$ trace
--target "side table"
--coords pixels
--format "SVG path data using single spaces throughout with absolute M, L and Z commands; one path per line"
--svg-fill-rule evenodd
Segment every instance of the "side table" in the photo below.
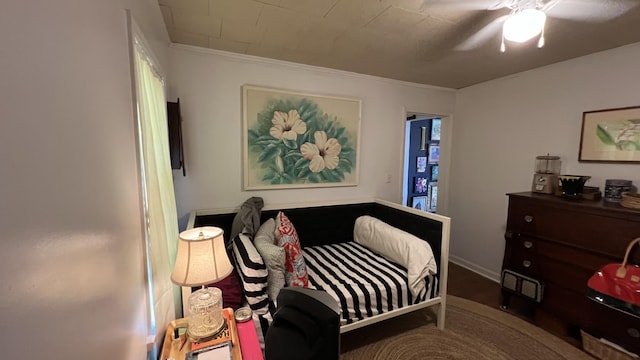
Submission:
M 166 360 L 170 359 L 177 360 L 184 360 L 188 352 L 191 351 L 191 342 L 188 338 L 185 333 L 181 334 L 176 338 L 175 335 L 175 330 L 181 328 L 187 328 L 187 319 L 185 318 L 173 320 L 167 327 L 160 358 L 160 360 Z M 242 356 L 238 333 L 233 308 L 225 308 L 222 313 L 227 320 L 231 335 L 233 360 L 242 360 Z

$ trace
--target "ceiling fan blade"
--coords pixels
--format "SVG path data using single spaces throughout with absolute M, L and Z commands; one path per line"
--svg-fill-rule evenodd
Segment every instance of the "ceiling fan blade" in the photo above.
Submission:
M 548 16 L 552 17 L 589 22 L 605 22 L 617 18 L 640 4 L 637 0 L 600 0 L 596 1 L 590 0 L 553 0 L 542 7 Z
M 511 8 L 513 6 L 519 1 L 517 0 L 500 0 L 495 2 L 494 3 L 494 4 L 489 7 L 488 10 L 496 10 L 507 7 Z
M 486 10 L 493 9 L 496 4 L 497 4 L 496 0 L 424 0 L 421 9 L 422 11 L 435 10 L 454 10 L 458 11 L 463 10 Z M 506 0 L 501 0 L 497 2 L 500 3 L 504 2 Z M 495 7 L 496 10 L 501 7 Z
M 541 10 L 546 13 L 547 12 L 557 5 L 561 0 L 549 0 L 544 4 L 540 10 Z
M 504 15 L 497 18 L 492 21 L 476 32 L 454 48 L 454 50 L 459 51 L 470 51 L 479 48 L 489 41 L 495 38 L 496 39 L 500 34 L 502 26 L 508 15 Z

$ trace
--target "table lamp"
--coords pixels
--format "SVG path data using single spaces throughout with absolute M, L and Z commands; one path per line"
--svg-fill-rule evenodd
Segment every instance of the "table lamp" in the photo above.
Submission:
M 187 334 L 192 341 L 205 341 L 212 337 L 224 328 L 225 322 L 222 311 L 222 291 L 216 287 L 207 288 L 206 284 L 217 282 L 228 276 L 232 271 L 232 266 L 227 255 L 223 235 L 223 230 L 216 227 L 200 227 L 180 232 L 176 260 L 171 277 L 172 282 L 181 286 L 202 286 L 202 288 L 192 293 L 189 298 L 189 309 Z

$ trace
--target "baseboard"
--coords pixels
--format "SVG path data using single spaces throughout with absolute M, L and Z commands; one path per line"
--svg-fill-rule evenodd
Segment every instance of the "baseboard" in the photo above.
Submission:
M 497 283 L 500 283 L 500 274 L 487 269 L 483 267 L 477 265 L 459 257 L 452 255 L 449 256 L 449 261 L 476 273 L 488 279 Z

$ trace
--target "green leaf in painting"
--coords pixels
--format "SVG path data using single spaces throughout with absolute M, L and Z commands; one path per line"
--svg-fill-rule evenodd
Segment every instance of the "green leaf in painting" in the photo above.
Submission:
M 333 123 L 331 123 L 329 127 L 326 130 L 327 138 L 333 138 L 337 137 L 335 135 L 336 131 L 333 125 Z
M 280 151 L 277 145 L 273 144 L 269 144 L 263 149 L 261 154 L 257 157 L 258 162 L 262 162 L 273 159 Z
M 260 136 L 258 132 L 257 131 L 253 129 L 249 129 L 247 132 L 248 138 L 248 142 L 251 143 L 256 140 Z
M 304 159 L 302 154 L 300 152 L 296 151 L 290 151 L 292 152 L 288 152 L 284 157 L 285 158 L 299 158 Z
M 296 168 L 308 167 L 308 163 L 309 161 L 303 157 L 302 157 L 296 161 L 294 165 L 295 169 Z
M 301 179 L 306 178 L 308 178 L 312 173 L 308 166 L 306 166 L 299 170 L 299 171 L 297 175 L 297 178 Z
M 294 177 L 289 174 L 285 173 L 282 175 L 283 181 L 283 183 L 291 184 L 295 182 L 297 180 Z
M 269 139 L 264 137 L 262 137 L 258 139 L 252 144 L 250 145 L 264 147 L 270 144 L 278 145 L 276 144 L 280 141 L 274 138 Z
M 604 144 L 609 145 L 615 145 L 615 141 L 612 136 L 608 133 L 609 132 L 600 125 L 602 124 L 598 124 L 597 127 L 596 134 L 597 136 Z
M 340 182 L 340 179 L 333 170 L 325 170 L 322 172 L 322 176 L 329 182 Z
M 283 139 L 283 142 L 287 148 L 292 149 L 297 149 L 298 147 L 298 145 L 296 141 L 294 140 Z
M 338 167 L 342 170 L 350 174 L 353 168 L 352 162 L 347 159 L 343 158 L 341 158 L 339 162 L 339 163 Z

